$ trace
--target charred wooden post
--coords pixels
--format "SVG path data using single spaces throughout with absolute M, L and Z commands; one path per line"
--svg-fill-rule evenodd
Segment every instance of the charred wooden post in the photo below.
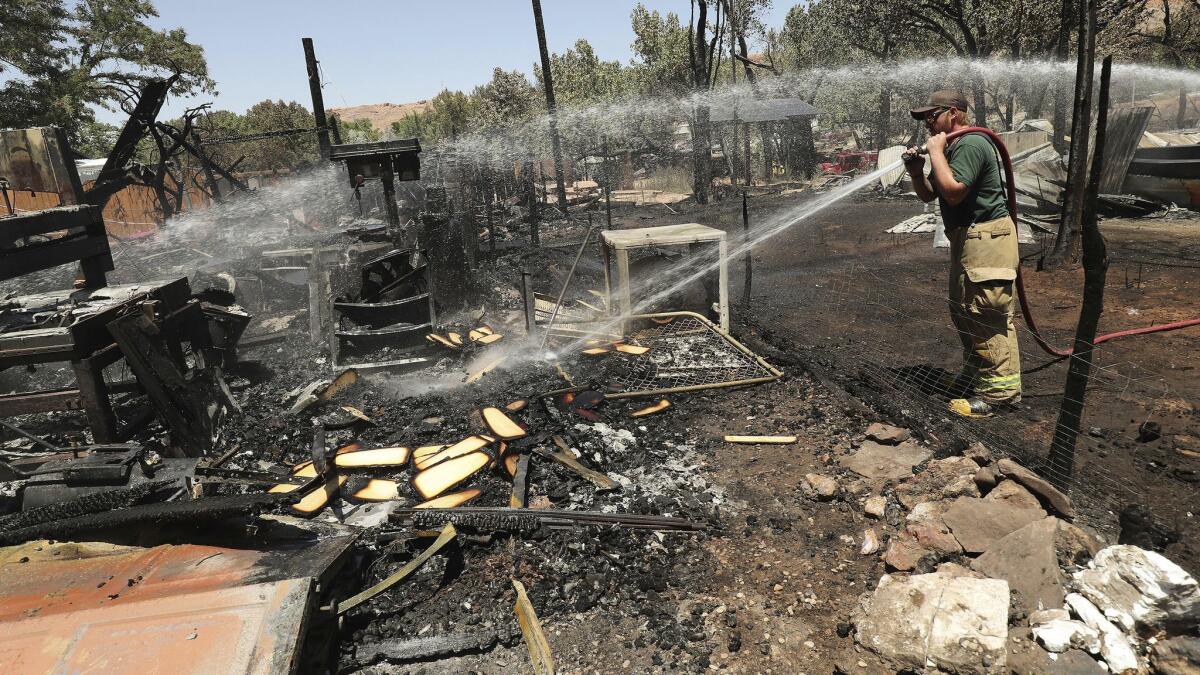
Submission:
M 752 251 L 747 249 L 744 259 L 744 275 L 743 298 L 742 303 L 745 309 L 749 310 L 751 302 L 752 288 Z M 750 242 L 747 192 L 743 189 L 742 194 L 742 208 L 743 242 Z
M 494 188 L 492 180 L 492 171 L 490 167 L 485 165 L 483 169 L 484 206 L 489 242 L 489 252 L 492 259 L 496 257 L 496 236 L 495 232 L 493 206 Z
M 328 159 L 330 154 L 330 142 L 321 89 L 320 76 L 312 39 L 305 37 L 302 41 L 304 51 L 311 97 L 312 101 L 314 118 L 317 129 L 318 142 L 321 159 Z
M 525 166 L 525 171 L 524 182 L 526 189 L 525 199 L 528 206 L 528 218 L 530 234 L 530 243 L 533 248 L 540 248 L 539 227 L 539 204 L 534 183 L 533 168 L 532 163 L 527 162 Z
M 1096 204 L 1103 167 L 1112 56 L 1108 56 L 1103 60 L 1098 106 L 1095 146 L 1084 202 L 1082 230 L 1082 250 L 1085 281 L 1081 308 L 1062 401 L 1051 447 L 1049 452 L 1050 478 L 1055 487 L 1064 492 L 1069 490 L 1073 475 L 1075 450 L 1093 358 L 1094 343 L 1103 306 L 1104 288 L 1108 263 L 1104 238 L 1098 227 Z
M 612 218 L 611 195 L 614 182 L 614 176 L 611 165 L 611 156 L 609 150 L 607 138 L 604 143 L 604 170 L 605 184 L 604 188 L 605 196 L 606 224 L 606 230 L 612 230 Z
M 531 335 L 535 332 L 536 326 L 536 303 L 532 281 L 532 273 L 527 269 L 523 269 L 521 275 L 521 286 L 526 328 L 526 332 Z
M 561 145 L 557 125 L 556 105 L 553 87 L 553 79 L 545 33 L 540 0 L 532 0 L 532 5 L 539 48 L 544 87 L 549 121 L 549 126 L 555 170 L 556 189 L 558 205 L 565 215 L 567 211 L 567 201 L 563 174 Z

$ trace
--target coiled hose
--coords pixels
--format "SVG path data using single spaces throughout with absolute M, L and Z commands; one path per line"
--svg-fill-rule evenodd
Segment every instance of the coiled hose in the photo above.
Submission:
M 968 127 L 947 134 L 947 142 L 969 133 L 981 133 L 990 140 L 1000 156 L 1004 169 L 1008 208 L 1015 225 L 1017 221 L 1017 208 L 1016 191 L 1011 160 L 1006 148 L 998 135 L 990 129 L 983 127 Z M 1068 357 L 1073 353 L 1073 348 L 1059 349 L 1050 344 L 1042 335 L 1037 326 L 1029 304 L 1019 264 L 1015 283 L 1017 294 L 1024 320 L 1038 345 L 1051 356 Z M 1162 332 L 1200 325 L 1200 318 L 1114 332 L 1098 335 L 1092 345 L 1098 345 L 1104 342 L 1121 337 Z

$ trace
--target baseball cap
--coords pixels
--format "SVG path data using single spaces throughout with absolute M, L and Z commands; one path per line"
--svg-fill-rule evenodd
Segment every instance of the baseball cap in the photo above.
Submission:
M 921 120 L 928 112 L 941 108 L 955 108 L 961 111 L 967 111 L 969 107 L 965 96 L 961 91 L 954 89 L 940 89 L 932 93 L 927 104 L 910 110 L 910 114 L 914 119 Z

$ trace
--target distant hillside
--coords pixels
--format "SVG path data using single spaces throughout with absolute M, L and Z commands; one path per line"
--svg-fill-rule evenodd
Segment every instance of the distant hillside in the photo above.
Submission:
M 339 119 L 346 121 L 365 119 L 371 122 L 373 127 L 380 130 L 388 130 L 393 122 L 398 121 L 411 114 L 424 112 L 429 107 L 429 103 L 426 99 L 417 102 L 400 104 L 386 103 L 372 104 L 330 109 L 333 113 L 338 114 Z

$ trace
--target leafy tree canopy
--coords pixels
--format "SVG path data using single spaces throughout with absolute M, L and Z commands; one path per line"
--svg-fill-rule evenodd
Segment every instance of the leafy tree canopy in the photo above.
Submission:
M 172 91 L 176 96 L 215 91 L 215 82 L 209 77 L 202 47 L 189 42 L 184 29 L 156 30 L 146 23 L 159 15 L 149 0 L 20 0 L 0 3 L 0 70 L 11 78 L 0 89 L 0 126 L 61 125 L 78 144 L 87 125 L 94 120 L 92 106 L 114 110 L 131 100 L 147 80 L 178 75 Z

